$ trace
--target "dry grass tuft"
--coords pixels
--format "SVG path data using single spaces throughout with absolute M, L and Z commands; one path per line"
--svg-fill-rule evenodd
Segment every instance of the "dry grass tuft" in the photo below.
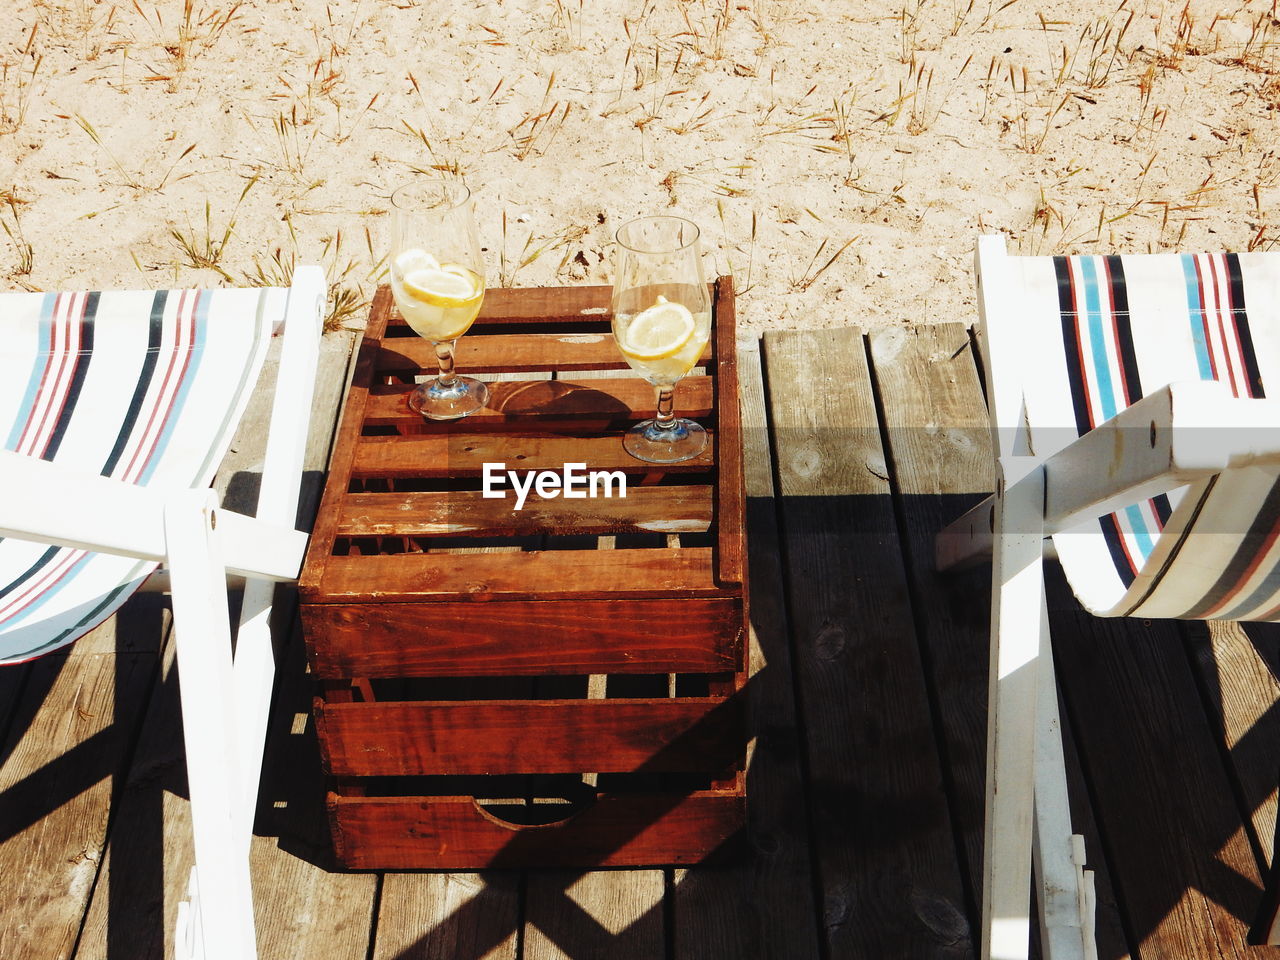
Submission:
M 822 256 L 827 249 L 831 238 L 823 238 L 813 252 L 801 273 L 797 274 L 793 273 L 788 277 L 792 289 L 801 292 L 807 291 L 839 258 L 860 237 L 856 235 L 846 240 L 829 258 L 819 264 Z

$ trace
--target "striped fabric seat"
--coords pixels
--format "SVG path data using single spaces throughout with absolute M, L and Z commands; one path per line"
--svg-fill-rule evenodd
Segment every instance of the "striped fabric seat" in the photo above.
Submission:
M 1028 364 L 1020 375 L 1031 454 L 1045 458 L 1150 392 L 1178 380 L 1217 380 L 1238 397 L 1259 398 L 1280 390 L 1280 254 L 1254 253 L 1008 258 L 1011 281 L 1018 288 L 1017 309 L 1022 316 L 1018 353 Z M 1280 620 L 1280 471 L 1273 467 L 1251 467 L 1224 473 L 1143 502 L 1054 536 L 1058 556 L 1081 603 L 1094 614 L 1205 619 Z
M 0 433 L 8 450 L 139 485 L 173 489 L 207 486 L 229 445 L 258 378 L 275 321 L 282 318 L 287 289 L 0 294 Z M 0 540 L 0 663 L 20 662 L 65 646 L 109 617 L 154 570 L 154 563 L 7 538 Z

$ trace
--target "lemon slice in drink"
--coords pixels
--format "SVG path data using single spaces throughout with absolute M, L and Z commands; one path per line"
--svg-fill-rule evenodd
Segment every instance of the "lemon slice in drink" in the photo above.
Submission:
M 667 301 L 665 297 L 659 296 L 656 303 L 634 317 L 628 326 L 620 346 L 623 354 L 638 360 L 654 360 L 668 358 L 679 352 L 695 333 L 695 322 L 689 310 L 681 304 Z
M 419 248 L 412 248 L 402 252 L 395 258 L 394 265 L 402 277 L 423 269 L 439 269 L 440 265 L 437 259 L 429 253 Z
M 405 274 L 403 281 L 404 292 L 413 298 L 433 306 L 448 308 L 464 307 L 474 301 L 482 292 L 478 276 L 465 268 L 451 264 L 440 266 L 421 266 Z

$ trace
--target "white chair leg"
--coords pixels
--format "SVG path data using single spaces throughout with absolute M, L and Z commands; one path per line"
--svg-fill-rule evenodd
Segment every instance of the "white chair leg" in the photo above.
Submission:
M 200 914 L 198 886 L 195 869 L 193 867 L 188 880 L 187 899 L 178 904 L 174 941 L 175 960 L 206 960 L 203 941 L 203 933 L 200 927 Z
M 1042 549 L 1044 493 L 1043 472 L 1037 459 L 1013 457 L 999 459 L 995 508 L 984 853 L 981 960 L 1026 960 L 1029 950 L 1035 734 L 1043 600 Z
M 1036 725 L 1034 809 L 1035 825 L 1033 855 L 1039 892 L 1042 950 L 1045 960 L 1083 960 L 1096 955 L 1093 930 L 1092 871 L 1085 871 L 1084 837 L 1072 834 L 1063 744 L 1046 604 L 1042 602 L 1040 618 L 1040 651 Z
M 229 616 L 225 577 L 214 529 L 216 498 L 211 491 L 189 491 L 176 495 L 165 509 L 165 535 L 171 570 L 172 598 L 195 854 L 195 897 L 185 916 L 187 934 L 199 940 L 194 955 L 221 960 L 256 960 L 256 949 L 243 795 L 240 785 Z
M 236 636 L 236 649 L 233 667 L 234 704 L 237 732 L 238 769 L 241 795 L 239 806 L 241 821 L 237 828 L 246 843 L 245 856 L 251 839 L 264 752 L 267 726 L 276 668 L 270 625 L 275 586 L 272 582 L 253 579 L 247 581 L 243 595 L 240 622 Z

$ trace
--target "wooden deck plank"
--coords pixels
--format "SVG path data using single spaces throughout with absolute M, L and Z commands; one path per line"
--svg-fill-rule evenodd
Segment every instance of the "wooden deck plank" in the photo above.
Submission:
M 1063 697 L 1089 783 L 1117 894 L 1138 952 L 1147 957 L 1235 957 L 1247 955 L 1246 937 L 1262 894 L 1258 868 L 1176 626 L 1169 621 L 1123 622 L 1089 616 L 1069 594 L 1058 570 L 1048 569 L 1051 620 Z
M 914 609 L 934 706 L 943 737 L 953 813 L 970 895 L 969 908 L 976 923 L 981 896 L 991 567 L 984 565 L 972 571 L 939 575 L 934 568 L 934 540 L 939 529 L 991 492 L 993 466 L 987 413 L 966 327 L 958 323 L 877 331 L 868 338 L 887 444 L 899 505 Z M 1074 829 L 1085 836 L 1091 869 L 1096 870 L 1098 942 L 1102 955 L 1116 960 L 1129 952 L 1078 764 L 1068 763 Z
M 1274 625 L 1210 621 L 1204 624 L 1186 623 L 1185 632 L 1195 668 L 1199 673 L 1209 715 L 1228 757 L 1228 768 L 1235 782 L 1245 819 L 1250 823 L 1254 843 L 1264 869 L 1275 865 L 1274 848 L 1277 820 L 1276 744 L 1280 741 L 1280 711 L 1275 707 L 1280 698 L 1280 683 L 1273 672 L 1280 632 Z
M 167 619 L 158 604 L 144 600 L 118 613 L 66 651 L 33 662 L 0 770 L 0 901 L 5 920 L 0 925 L 0 957 L 66 958 L 71 957 L 88 901 L 98 880 L 110 817 L 113 788 L 125 770 L 157 672 L 157 649 Z M 117 643 L 117 635 L 131 639 Z
M 861 333 L 854 329 L 765 334 L 765 355 L 781 493 L 782 537 L 802 715 L 807 737 L 814 817 L 825 914 L 823 922 L 831 957 L 900 956 L 970 957 L 972 952 L 961 881 L 910 610 L 904 570 Z
M 634 871 L 589 871 L 581 874 L 553 871 L 531 871 L 525 913 L 523 960 L 581 960 L 585 958 L 640 957 L 656 960 L 665 956 L 663 899 L 665 886 L 663 870 L 638 870 Z
M 807 960 L 819 956 L 818 906 L 815 900 L 798 726 L 782 584 L 772 460 L 758 338 L 740 343 L 738 358 L 741 394 L 746 492 L 750 635 L 749 732 L 755 738 L 747 769 L 748 841 L 741 859 L 723 866 L 699 866 L 677 871 L 673 902 L 675 958 L 693 960 L 715 956 L 785 960 Z
M 958 323 L 939 327 L 880 330 L 869 335 L 870 353 L 885 423 L 885 443 L 900 501 L 907 561 L 924 658 L 946 750 L 956 825 L 963 840 L 961 851 L 969 885 L 971 910 L 980 902 L 987 709 L 987 631 L 990 609 L 990 571 L 984 564 L 975 574 L 939 575 L 933 569 L 933 541 L 938 530 L 991 492 L 993 467 L 986 410 L 971 356 L 967 329 Z
M 31 668 L 29 664 L 16 664 L 8 666 L 0 667 L 0 744 L 8 744 L 9 726 L 15 714 L 19 699 Z M 0 754 L 0 764 L 4 758 Z
M 493 872 L 481 873 L 386 873 L 383 878 L 372 960 L 517 960 L 519 877 L 515 872 Z

